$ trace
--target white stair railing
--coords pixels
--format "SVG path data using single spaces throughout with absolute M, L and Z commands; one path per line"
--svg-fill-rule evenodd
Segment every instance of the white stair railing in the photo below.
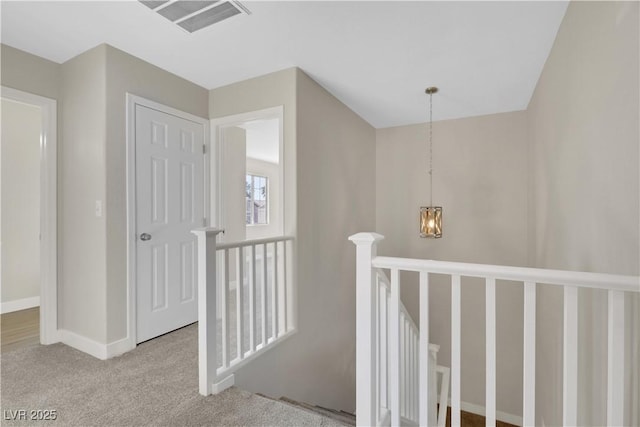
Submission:
M 356 362 L 356 418 L 358 426 L 389 425 L 444 425 L 446 416 L 446 406 L 441 406 L 439 415 L 436 419 L 436 357 L 439 347 L 428 343 L 428 317 L 421 314 L 420 329 L 427 333 L 421 334 L 399 298 L 399 270 L 394 270 L 390 281 L 383 271 L 372 267 L 372 260 L 376 258 L 376 243 L 383 237 L 374 233 L 360 233 L 349 238 L 357 245 L 356 329 L 357 333 Z M 449 372 L 445 367 L 437 371 L 443 375 L 443 389 L 448 390 Z M 425 293 L 421 293 L 421 299 L 429 296 Z
M 214 228 L 192 230 L 198 240 L 198 324 L 199 360 L 199 390 L 202 395 L 216 394 L 234 384 L 234 373 L 248 362 L 292 335 L 296 331 L 294 297 L 292 278 L 291 260 L 293 237 L 286 236 L 221 244 L 216 244 L 216 237 L 222 230 Z
M 377 388 L 371 386 L 378 383 L 378 357 L 386 351 L 376 349 L 380 322 L 377 318 L 379 294 L 376 287 L 379 269 L 389 269 L 391 273 L 389 302 L 384 311 L 390 315 L 390 328 L 381 345 L 389 345 L 389 370 L 386 374 L 390 384 L 389 395 L 385 397 L 390 412 L 382 420 L 389 420 L 391 425 L 411 424 L 413 420 L 404 418 L 406 413 L 415 414 L 413 396 L 403 392 L 401 352 L 403 341 L 402 314 L 400 298 L 400 271 L 418 272 L 420 279 L 420 321 L 418 378 L 419 425 L 433 425 L 429 395 L 429 370 L 419 368 L 428 364 L 429 356 L 428 332 L 429 328 L 428 305 L 429 273 L 442 274 L 451 276 L 451 426 L 460 426 L 461 380 L 460 374 L 461 306 L 461 277 L 479 277 L 485 279 L 486 302 L 486 426 L 496 424 L 496 310 L 495 287 L 496 280 L 516 282 L 524 286 L 523 426 L 535 425 L 535 356 L 536 288 L 538 283 L 562 286 L 564 290 L 563 417 L 563 425 L 577 425 L 577 351 L 578 319 L 577 289 L 582 288 L 603 289 L 608 291 L 608 330 L 607 425 L 622 425 L 624 410 L 624 296 L 626 292 L 640 292 L 640 277 L 628 276 L 436 261 L 376 256 L 377 244 L 384 237 L 375 233 L 359 233 L 349 238 L 357 245 L 356 265 L 357 285 L 356 413 L 358 426 L 385 424 L 376 413 L 380 410 Z M 447 400 L 441 399 L 441 409 Z M 405 402 L 407 396 L 413 401 Z
M 419 387 L 419 330 L 401 300 L 399 306 L 400 316 L 399 320 L 400 340 L 399 352 L 400 368 L 400 417 L 403 425 L 419 425 L 419 410 L 420 406 Z M 389 315 L 390 293 L 391 283 L 382 269 L 375 269 L 375 276 L 378 292 L 376 303 L 377 323 L 376 346 L 377 360 L 377 395 L 376 400 L 378 407 L 377 411 L 377 425 L 388 425 L 390 420 L 388 364 L 389 354 L 388 334 L 391 316 Z M 448 392 L 449 372 L 447 368 L 437 366 L 437 354 L 440 346 L 433 344 L 429 344 L 429 358 L 428 367 L 429 373 L 429 403 L 430 425 L 436 425 L 444 427 L 446 418 L 446 405 L 442 406 L 436 419 L 437 373 L 442 374 L 442 386 L 445 390 L 445 396 Z

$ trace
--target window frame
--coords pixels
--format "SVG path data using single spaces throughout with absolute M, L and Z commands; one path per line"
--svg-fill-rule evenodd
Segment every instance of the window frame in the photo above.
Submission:
M 252 204 L 256 202 L 254 197 L 255 191 L 255 178 L 260 178 L 265 180 L 265 204 L 264 208 L 265 214 L 265 222 L 253 222 L 255 217 L 252 211 L 250 214 L 247 210 L 247 206 L 245 206 L 245 224 L 247 227 L 258 226 L 268 226 L 270 223 L 269 206 L 270 208 L 270 190 L 269 177 L 262 174 L 246 171 L 245 178 L 245 202 L 249 201 L 246 195 L 246 188 L 247 178 L 251 176 L 251 187 L 249 193 L 251 196 L 250 200 Z M 247 218 L 251 218 L 251 222 L 246 222 Z

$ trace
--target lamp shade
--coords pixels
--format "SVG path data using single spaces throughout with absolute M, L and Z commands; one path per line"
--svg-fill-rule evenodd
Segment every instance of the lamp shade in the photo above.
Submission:
M 429 207 L 420 207 L 420 237 L 429 238 L 442 238 L 442 207 L 435 207 L 431 206 Z

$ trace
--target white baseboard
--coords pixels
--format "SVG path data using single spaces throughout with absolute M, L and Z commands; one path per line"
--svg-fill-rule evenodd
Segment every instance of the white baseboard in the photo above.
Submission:
M 36 297 L 25 298 L 17 300 L 4 302 L 1 303 L 0 312 L 3 314 L 22 310 L 40 306 L 40 296 L 34 296 Z
M 91 339 L 80 335 L 74 332 L 66 330 L 59 330 L 60 341 L 65 344 L 99 359 L 103 360 L 107 360 L 107 346 Z
M 211 387 L 212 393 L 214 395 L 219 393 L 233 386 L 235 382 L 234 378 L 234 374 L 231 374 L 231 375 L 227 377 L 221 381 L 217 383 L 213 383 Z
M 105 360 L 122 354 L 135 348 L 135 345 L 131 346 L 131 341 L 127 338 L 107 344 L 103 344 L 73 332 L 66 330 L 59 330 L 58 333 L 61 342 L 67 345 L 101 360 Z
M 136 344 L 128 338 L 125 338 L 120 340 L 112 342 L 107 345 L 106 354 L 107 352 L 107 358 L 112 358 L 123 354 L 136 348 Z

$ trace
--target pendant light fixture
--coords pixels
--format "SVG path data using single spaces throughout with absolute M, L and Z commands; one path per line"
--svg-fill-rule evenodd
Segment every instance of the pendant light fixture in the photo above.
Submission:
M 420 237 L 425 238 L 442 238 L 442 207 L 433 206 L 433 149 L 432 126 L 433 119 L 432 116 L 432 95 L 438 92 L 438 87 L 428 87 L 424 92 L 429 95 L 429 125 L 428 129 L 429 155 L 429 168 L 428 172 L 429 176 L 430 196 L 430 206 L 420 208 Z

